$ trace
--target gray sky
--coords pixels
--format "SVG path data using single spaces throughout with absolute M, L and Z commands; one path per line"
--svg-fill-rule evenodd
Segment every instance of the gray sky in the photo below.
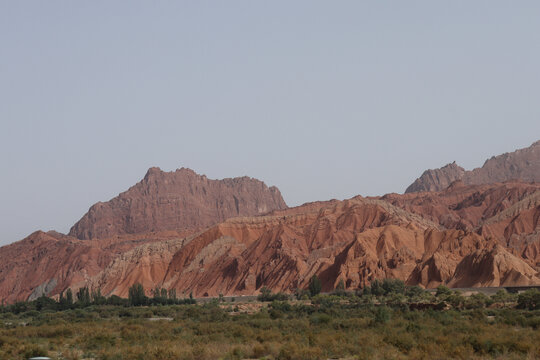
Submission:
M 531 145 L 540 135 L 540 1 L 267 1 L 162 1 L 158 2 L 138 1 L 4 1 L 0 3 L 0 245 L 15 241 L 38 229 L 66 232 L 96 201 L 106 201 L 140 180 L 151 165 L 170 171 L 185 166 L 213 178 L 248 175 L 279 187 L 289 206 L 309 201 L 402 191 L 426 169 L 438 167 L 455 160 L 467 169 L 482 165 L 487 157 Z

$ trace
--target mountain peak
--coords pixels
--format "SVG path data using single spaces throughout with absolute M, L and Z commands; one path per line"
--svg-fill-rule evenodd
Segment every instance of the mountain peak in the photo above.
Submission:
M 147 171 L 146 175 L 143 177 L 146 179 L 152 176 L 154 176 L 163 173 L 163 171 L 158 167 L 150 167 Z
M 412 184 L 406 189 L 405 193 L 428 191 L 440 191 L 446 188 L 453 182 L 457 180 L 462 180 L 464 184 L 470 185 L 479 184 L 485 184 L 518 179 L 525 182 L 540 182 L 540 176 L 540 143 L 540 139 L 528 147 L 489 158 L 482 167 L 467 171 L 460 167 L 454 162 L 438 169 L 431 169 L 426 171 Z
M 463 176 L 465 170 L 454 162 L 450 163 L 439 169 L 430 169 L 425 171 L 420 178 L 416 179 L 416 181 L 407 188 L 406 193 L 428 191 L 438 191 L 444 189 L 457 180 L 460 180 Z
M 183 168 L 170 172 L 164 172 L 158 167 L 151 167 L 141 181 L 110 201 L 96 204 L 71 228 L 69 235 L 82 239 L 101 238 L 117 235 L 166 230 L 189 229 L 197 229 L 206 227 L 234 216 L 252 216 L 287 208 L 279 190 L 275 187 L 269 188 L 261 181 L 247 177 L 218 180 L 210 180 L 204 175 L 200 175 L 188 168 Z

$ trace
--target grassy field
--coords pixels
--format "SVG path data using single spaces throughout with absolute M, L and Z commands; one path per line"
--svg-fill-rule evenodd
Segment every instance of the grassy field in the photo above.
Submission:
M 501 294 L 490 298 L 483 296 L 464 299 L 454 292 L 442 292 L 438 295 L 421 293 L 414 298 L 388 293 L 380 296 L 368 295 L 357 296 L 350 294 L 314 296 L 310 299 L 245 303 L 241 304 L 215 301 L 203 304 L 185 305 L 160 305 L 133 307 L 106 305 L 96 305 L 59 311 L 51 310 L 29 310 L 17 313 L 6 311 L 0 312 L 0 359 L 26 359 L 32 356 L 48 356 L 54 359 L 492 359 L 540 359 L 540 310 L 519 309 L 516 297 L 510 298 Z M 423 299 L 423 310 L 411 310 L 418 307 L 418 299 Z

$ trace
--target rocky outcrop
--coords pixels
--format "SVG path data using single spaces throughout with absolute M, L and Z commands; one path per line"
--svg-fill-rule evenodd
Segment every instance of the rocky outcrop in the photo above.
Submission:
M 219 180 L 212 180 L 189 169 L 182 168 L 173 172 L 164 172 L 157 168 L 150 168 L 142 181 L 108 202 L 95 204 L 89 210 L 70 230 L 69 235 L 81 239 L 89 239 L 109 237 L 114 235 L 139 233 L 168 230 L 196 230 L 212 225 L 234 216 L 251 216 L 263 214 L 278 209 L 283 209 L 287 207 L 277 187 L 268 187 L 261 181 L 247 177 L 234 178 Z
M 535 285 L 539 284 L 540 278 L 538 272 L 520 258 L 511 254 L 505 249 L 498 244 L 491 249 L 485 249 L 478 250 L 464 257 L 458 265 L 452 278 L 447 284 L 451 287 L 468 287 L 479 286 L 490 287 Z
M 42 295 L 55 296 L 68 288 L 75 290 L 83 286 L 101 289 L 103 294 L 127 296 L 129 287 L 137 282 L 149 290 L 157 286 L 175 290 L 179 296 L 192 293 L 196 296 L 239 295 L 257 294 L 263 286 L 279 291 L 291 292 L 298 288 L 306 288 L 311 277 L 316 273 L 321 280 L 324 291 L 331 291 L 342 279 L 347 289 L 362 287 L 376 279 L 399 278 L 408 284 L 434 288 L 442 283 L 452 287 L 496 286 L 540 284 L 540 183 L 511 182 L 476 185 L 466 185 L 458 180 L 443 191 L 397 194 L 366 198 L 359 196 L 343 201 L 334 200 L 311 203 L 292 208 L 276 209 L 264 215 L 233 217 L 200 230 L 186 229 L 117 234 L 97 239 L 81 239 L 52 232 L 37 232 L 22 241 L 0 248 L 0 298 L 10 302 Z M 129 191 L 130 197 L 119 197 L 114 203 L 127 199 L 125 204 L 138 204 L 141 198 L 151 201 L 167 193 L 168 186 L 178 189 L 160 177 L 168 174 L 159 172 L 155 181 L 152 174 Z M 143 216 L 141 221 L 158 225 L 165 224 L 170 210 L 148 205 L 151 220 Z M 119 206 L 108 204 L 109 208 L 118 211 Z M 203 190 L 194 188 L 193 195 Z M 253 204 L 244 207 L 256 210 Z
M 127 254 L 113 267 L 121 270 L 106 270 L 98 277 L 101 284 L 115 284 L 106 290 L 124 296 L 135 279 L 149 288 L 156 285 L 176 289 L 179 294 L 192 292 L 196 296 L 256 294 L 263 285 L 274 290 L 291 292 L 298 288 L 305 288 L 313 274 L 317 274 L 322 282 L 324 291 L 331 291 L 341 279 L 349 290 L 366 285 L 376 278 L 399 278 L 410 284 L 433 287 L 443 284 L 451 286 L 496 286 L 540 284 L 536 243 L 531 238 L 518 248 L 505 245 L 515 234 L 532 236 L 537 242 L 538 236 L 529 232 L 536 227 L 530 224 L 513 232 L 504 229 L 511 227 L 512 220 L 490 235 L 483 235 L 485 221 L 493 224 L 519 218 L 505 215 L 512 208 L 534 212 L 518 221 L 539 222 L 534 213 L 536 208 L 523 205 L 540 190 L 540 186 L 518 183 L 466 187 L 458 186 L 444 192 L 415 195 L 400 195 L 392 194 L 382 198 L 368 198 L 356 197 L 350 200 L 313 203 L 264 216 L 230 219 L 192 237 L 168 243 L 163 249 L 160 243 L 151 244 L 151 248 L 161 247 L 159 251 L 144 246 Z M 463 218 L 464 226 L 448 220 L 450 215 Z M 425 203 L 427 194 L 433 206 L 427 207 L 415 205 Z M 495 206 L 505 202 L 506 207 Z
M 507 227 L 512 223 L 516 226 L 523 216 L 540 204 L 540 184 L 530 184 L 518 182 L 511 182 L 481 185 L 466 186 L 461 183 L 457 182 L 442 192 L 428 192 L 405 194 L 387 194 L 380 199 L 430 220 L 446 228 L 453 228 L 471 231 L 477 231 L 486 236 L 493 236 L 503 241 L 509 237 L 509 232 L 519 231 L 520 225 L 514 231 Z M 530 227 L 535 227 L 536 219 L 523 220 Z M 503 223 L 504 227 L 500 228 Z
M 441 168 L 432 170 L 427 170 L 406 189 L 405 193 L 428 191 L 440 191 L 446 188 L 454 181 L 459 180 L 468 185 L 475 184 L 486 184 L 511 180 L 519 180 L 525 182 L 540 182 L 540 141 L 537 141 L 527 148 L 517 150 L 511 153 L 507 153 L 493 157 L 485 162 L 483 166 L 470 171 L 466 171 L 455 163 L 449 164 Z
M 406 190 L 405 193 L 428 191 L 439 191 L 446 188 L 456 181 L 462 179 L 465 173 L 464 169 L 454 162 L 438 169 L 430 169 L 425 171 L 420 178 L 416 179 Z
M 27 299 L 33 299 L 42 295 L 53 296 L 68 288 L 77 289 L 83 286 L 95 283 L 94 279 L 100 275 L 104 270 L 111 267 L 125 253 L 142 246 L 148 246 L 153 243 L 163 243 L 177 239 L 182 239 L 186 234 L 174 231 L 157 233 L 117 236 L 113 238 L 94 240 L 81 240 L 54 232 L 47 232 L 37 231 L 26 238 L 17 242 L 0 248 L 0 299 L 10 302 Z M 138 267 L 134 261 L 133 266 Z M 102 286 L 96 283 L 96 287 Z
M 84 282 L 90 277 L 97 274 L 107 263 L 113 255 L 104 252 L 91 244 L 82 244 L 74 239 L 53 232 L 49 233 L 38 231 L 21 241 L 0 248 L 0 297 L 9 301 L 29 298 L 31 299 L 43 295 L 54 295 L 57 285 L 73 285 Z

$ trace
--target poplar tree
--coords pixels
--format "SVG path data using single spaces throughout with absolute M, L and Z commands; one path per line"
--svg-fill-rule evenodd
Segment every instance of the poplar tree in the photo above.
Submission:
M 309 289 L 311 296 L 315 296 L 319 294 L 321 292 L 322 286 L 320 281 L 317 275 L 313 275 L 310 280 L 309 287 Z

